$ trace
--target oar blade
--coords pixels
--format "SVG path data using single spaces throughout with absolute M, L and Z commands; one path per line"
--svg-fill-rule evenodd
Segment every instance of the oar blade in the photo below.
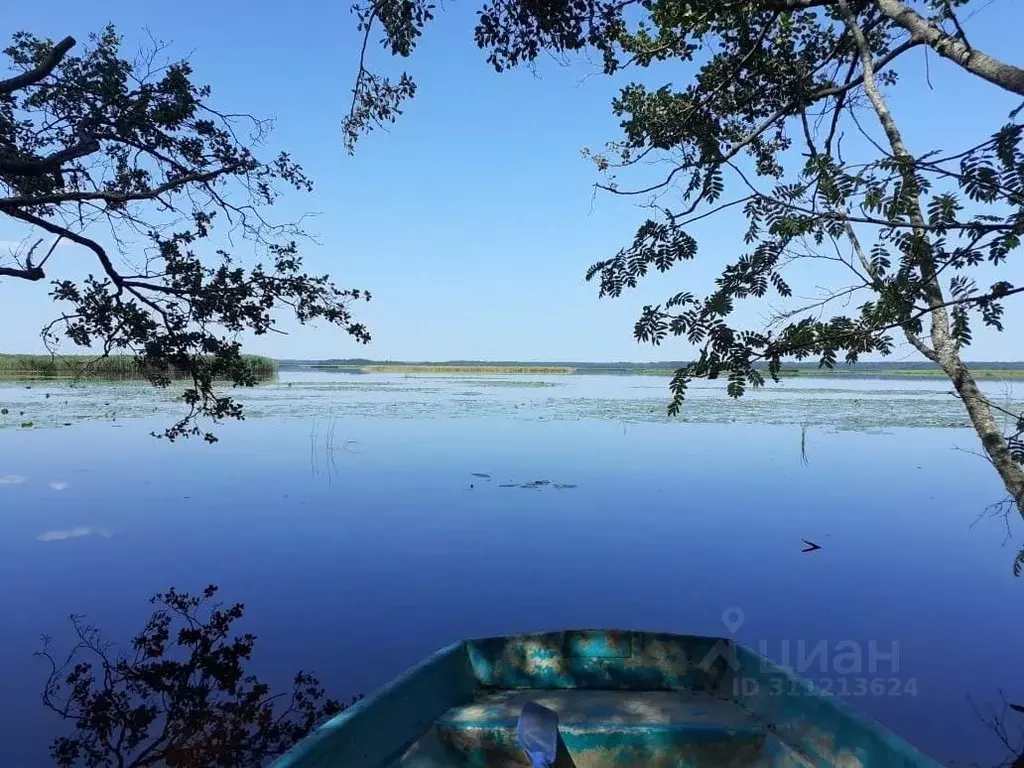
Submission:
M 525 750 L 530 757 L 534 768 L 548 768 L 554 764 L 556 758 L 558 742 L 558 713 L 532 701 L 525 703 L 517 724 L 516 735 L 520 747 Z

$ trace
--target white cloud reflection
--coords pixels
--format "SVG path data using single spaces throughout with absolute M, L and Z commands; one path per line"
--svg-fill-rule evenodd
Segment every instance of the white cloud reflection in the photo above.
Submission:
M 96 537 L 109 538 L 113 534 L 103 529 L 86 526 L 81 526 L 69 529 L 50 531 L 40 534 L 37 538 L 41 541 L 55 541 L 87 537 Z
M 0 476 L 0 486 L 21 484 L 28 480 L 28 478 L 24 476 L 11 474 L 11 475 Z
M 52 481 L 49 486 L 54 490 L 58 491 L 66 489 L 70 483 L 63 481 Z

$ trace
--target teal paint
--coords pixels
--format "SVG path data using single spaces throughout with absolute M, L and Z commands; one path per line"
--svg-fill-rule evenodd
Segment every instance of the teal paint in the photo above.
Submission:
M 729 765 L 780 768 L 839 766 L 843 768 L 936 768 L 940 765 L 853 708 L 749 650 L 725 639 L 660 633 L 577 630 L 511 637 L 495 637 L 461 642 L 440 651 L 320 728 L 276 763 L 274 768 L 472 768 L 499 765 L 530 765 L 516 741 L 516 724 L 525 701 L 535 701 L 559 714 L 559 755 L 554 768 L 670 768 Z
M 323 725 L 274 764 L 275 768 L 324 768 L 342 766 L 346 768 L 376 768 L 385 764 L 426 732 L 435 720 L 451 707 L 471 701 L 477 686 L 469 666 L 464 644 L 460 643 L 441 650 L 383 687 L 372 696 L 360 701 Z

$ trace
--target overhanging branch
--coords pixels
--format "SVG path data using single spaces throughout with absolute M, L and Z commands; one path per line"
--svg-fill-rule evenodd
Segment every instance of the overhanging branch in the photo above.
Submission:
M 37 67 L 14 77 L 0 81 L 0 94 L 9 94 L 37 83 L 49 75 L 61 61 L 70 49 L 76 44 L 76 40 L 69 35 L 55 45 L 46 59 Z
M 0 174 L 19 176 L 41 176 L 58 170 L 64 164 L 99 151 L 100 145 L 95 137 L 91 136 L 81 140 L 69 147 L 42 158 L 23 158 L 0 155 Z
M 1008 64 L 970 46 L 960 37 L 950 35 L 933 22 L 921 16 L 915 11 L 898 0 L 874 0 L 874 4 L 891 20 L 911 33 L 914 38 L 927 44 L 941 56 L 955 63 L 975 75 L 1003 89 L 1024 96 L 1024 69 Z
M 862 74 L 844 83 L 819 89 L 805 96 L 795 97 L 755 127 L 742 138 L 731 145 L 713 164 L 720 166 L 724 165 L 779 122 L 824 99 L 831 97 L 844 97 L 848 92 L 864 83 L 864 75 Z M 632 196 L 650 193 L 667 187 L 678 173 L 694 166 L 684 164 L 675 167 L 662 182 L 640 190 L 621 190 L 602 184 L 595 185 L 600 189 L 624 196 Z M 915 47 L 923 44 L 920 40 L 910 39 L 896 47 L 873 63 L 873 71 L 877 73 L 901 55 Z M 703 197 L 698 196 L 693 207 L 686 213 L 691 213 Z
M 76 243 L 93 251 L 106 273 L 115 285 L 122 287 L 123 279 L 114 266 L 104 248 L 93 240 L 47 220 L 22 210 L 14 209 L 7 210 L 3 212 L 8 215 L 58 236 Z
M 204 173 L 192 173 L 177 177 L 163 184 L 143 191 L 126 193 L 95 191 L 58 192 L 46 195 L 0 198 L 0 211 L 30 206 L 68 203 L 73 202 L 93 202 L 97 201 L 115 204 L 156 199 L 161 195 L 196 183 L 201 184 L 210 182 L 223 175 L 232 173 L 238 166 L 223 166 Z
M 32 281 L 38 281 L 45 278 L 45 274 L 42 268 L 37 266 L 30 266 L 32 267 L 20 268 L 0 267 L 0 277 L 12 277 Z

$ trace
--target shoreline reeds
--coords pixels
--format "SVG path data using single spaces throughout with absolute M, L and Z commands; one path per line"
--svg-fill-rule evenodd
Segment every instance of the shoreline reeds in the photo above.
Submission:
M 44 355 L 0 354 L 0 378 L 26 378 L 31 377 L 54 378 L 125 379 L 146 379 L 146 372 L 133 355 L 112 355 L 104 357 L 93 355 Z M 243 355 L 243 359 L 249 364 L 256 378 L 261 380 L 273 378 L 277 372 L 276 360 L 256 355 Z

